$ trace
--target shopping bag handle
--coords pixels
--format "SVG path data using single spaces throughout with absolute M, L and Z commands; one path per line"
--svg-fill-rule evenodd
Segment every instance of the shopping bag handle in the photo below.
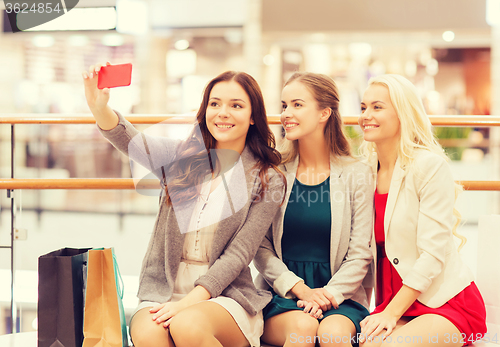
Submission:
M 121 299 L 123 299 L 124 291 L 124 283 L 122 278 L 121 273 L 119 269 L 118 264 L 114 251 L 112 253 L 115 272 L 115 277 L 120 280 L 121 286 L 119 285 L 117 286 L 118 294 L 119 295 Z
M 124 293 L 124 283 L 119 269 L 117 260 L 116 256 L 114 252 L 114 248 L 112 246 L 111 248 L 113 260 L 113 265 L 115 272 L 115 277 L 117 280 L 117 292 L 121 299 L 123 299 Z M 97 248 L 92 248 L 92 250 L 104 250 L 104 247 L 95 247 Z M 120 288 L 120 284 L 121 282 L 121 286 Z M 119 283 L 118 281 L 119 278 Z

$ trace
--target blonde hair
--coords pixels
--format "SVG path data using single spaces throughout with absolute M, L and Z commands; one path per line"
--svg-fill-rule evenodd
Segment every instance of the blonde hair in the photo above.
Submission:
M 284 86 L 286 86 L 295 81 L 302 83 L 311 93 L 318 104 L 319 109 L 331 108 L 331 114 L 326 123 L 324 131 L 325 140 L 334 159 L 340 156 L 351 156 L 351 150 L 349 141 L 344 131 L 343 123 L 339 109 L 339 94 L 338 89 L 333 79 L 325 75 L 307 72 L 295 72 L 288 80 Z M 280 151 L 282 155 L 282 163 L 287 163 L 295 160 L 298 154 L 298 140 L 289 141 L 285 137 L 280 147 Z
M 398 157 L 403 167 L 407 167 L 412 164 L 414 157 L 414 149 L 419 148 L 424 149 L 432 152 L 442 157 L 447 161 L 449 160 L 441 146 L 436 139 L 432 130 L 432 125 L 426 113 L 422 102 L 418 95 L 416 87 L 408 80 L 402 76 L 394 74 L 387 74 L 371 78 L 368 82 L 368 85 L 382 85 L 388 89 L 391 101 L 400 122 L 401 133 L 398 150 Z M 372 164 L 376 157 L 376 145 L 372 142 L 363 141 L 360 147 L 360 153 Z M 459 252 L 467 240 L 463 235 L 458 234 L 456 230 L 462 219 L 458 210 L 454 206 L 453 213 L 456 220 L 452 230 L 454 236 L 460 239 Z M 455 183 L 455 200 L 463 189 L 462 185 Z

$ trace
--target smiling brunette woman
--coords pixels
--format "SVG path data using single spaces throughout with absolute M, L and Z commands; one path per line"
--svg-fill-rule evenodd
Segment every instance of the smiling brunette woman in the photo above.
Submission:
M 142 134 L 120 115 L 108 106 L 109 89 L 98 90 L 96 77 L 102 65 L 95 65 L 83 74 L 87 101 L 101 132 L 114 146 L 133 160 L 150 169 L 163 181 L 167 177 L 155 226 L 142 266 L 138 295 L 140 302 L 131 320 L 131 337 L 136 347 L 151 346 L 157 347 L 210 346 L 259 346 L 263 327 L 262 310 L 271 298 L 268 292 L 255 289 L 248 266 L 283 199 L 285 177 L 277 168 L 280 162 L 280 155 L 274 148 L 274 138 L 268 126 L 262 94 L 256 81 L 246 73 L 228 71 L 211 80 L 205 89 L 194 130 L 186 141 L 181 141 Z
M 362 101 L 359 123 L 364 133 L 363 153 L 377 173 L 375 199 L 374 251 L 376 262 L 376 310 L 361 322 L 363 347 L 385 345 L 400 345 L 403 340 L 405 346 L 458 346 L 470 344 L 483 337 L 486 332 L 484 303 L 470 271 L 460 258 L 454 240 L 455 230 L 461 218 L 454 208 L 456 195 L 461 189 L 454 181 L 443 150 L 434 137 L 431 125 L 415 87 L 404 77 L 397 75 L 383 75 L 370 80 Z
M 368 313 L 368 301 L 362 284 L 372 260 L 372 254 L 369 248 L 373 214 L 373 192 L 369 167 L 354 159 L 350 154 L 350 145 L 344 133 L 339 108 L 338 90 L 333 80 L 327 76 L 311 73 L 295 73 L 287 82 L 282 92 L 283 111 L 280 119 L 286 131 L 285 148 L 282 153 L 284 160 L 281 167 L 287 178 L 287 190 L 284 204 L 277 215 L 254 260 L 256 267 L 262 275 L 259 279 L 259 287 L 273 289 L 273 299 L 264 311 L 265 325 L 263 340 L 274 345 L 287 346 L 313 346 L 319 341 L 320 346 L 350 346 L 360 331 L 360 322 Z

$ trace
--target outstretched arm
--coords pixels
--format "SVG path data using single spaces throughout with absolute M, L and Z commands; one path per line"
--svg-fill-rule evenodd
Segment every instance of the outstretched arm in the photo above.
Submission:
M 162 168 L 170 163 L 175 158 L 177 146 L 180 140 L 147 135 L 140 132 L 118 112 L 111 109 L 108 104 L 110 97 L 110 92 L 109 88 L 97 89 L 97 76 L 103 64 L 98 64 L 90 67 L 88 71 L 82 73 L 84 83 L 86 100 L 90 110 L 96 120 L 100 133 L 115 147 L 124 154 L 134 161 L 147 169 L 161 179 L 163 178 Z M 106 65 L 110 65 L 109 61 Z
M 110 96 L 110 88 L 99 89 L 97 88 L 98 74 L 103 65 L 101 64 L 91 65 L 88 72 L 83 72 L 82 75 L 84 80 L 85 94 L 88 105 L 99 127 L 104 130 L 110 130 L 118 125 L 118 117 L 114 111 L 109 107 L 108 103 Z M 111 65 L 108 61 L 105 65 Z

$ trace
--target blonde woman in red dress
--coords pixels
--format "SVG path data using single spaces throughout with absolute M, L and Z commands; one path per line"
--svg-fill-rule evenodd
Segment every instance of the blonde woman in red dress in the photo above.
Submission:
M 364 134 L 363 153 L 376 173 L 374 242 L 376 277 L 376 310 L 361 322 L 361 347 L 376 347 L 380 345 L 431 346 L 463 346 L 483 338 L 486 331 L 484 302 L 474 282 L 472 273 L 460 258 L 454 239 L 455 230 L 461 217 L 454 208 L 456 194 L 462 189 L 454 181 L 443 150 L 433 135 L 430 122 L 415 88 L 407 79 L 398 75 L 384 75 L 371 79 L 362 99 L 359 123 Z

